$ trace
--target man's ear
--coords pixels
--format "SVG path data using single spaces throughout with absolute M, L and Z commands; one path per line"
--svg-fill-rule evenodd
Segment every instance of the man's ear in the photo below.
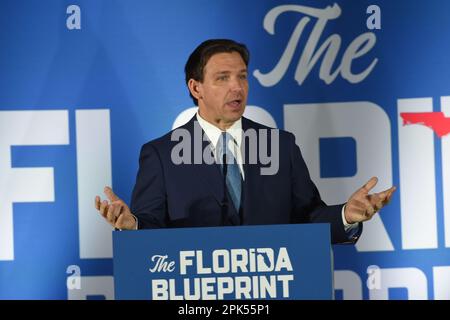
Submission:
M 201 92 L 200 86 L 200 82 L 197 81 L 191 78 L 188 82 L 188 87 L 193 97 L 197 99 L 198 100 L 202 97 Z

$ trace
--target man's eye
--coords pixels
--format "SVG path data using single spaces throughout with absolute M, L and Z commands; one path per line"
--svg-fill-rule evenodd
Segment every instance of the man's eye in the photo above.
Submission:
M 241 76 L 240 74 L 240 79 L 245 80 L 247 79 L 247 74 L 242 74 Z
M 221 81 L 227 80 L 228 76 L 224 76 L 226 75 L 222 76 L 219 76 L 217 79 Z

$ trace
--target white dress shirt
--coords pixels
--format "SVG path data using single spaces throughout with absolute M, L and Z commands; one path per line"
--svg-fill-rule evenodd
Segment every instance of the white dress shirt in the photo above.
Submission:
M 241 118 L 225 131 L 231 135 L 233 139 L 228 142 L 228 148 L 231 152 L 235 158 L 240 170 L 241 175 L 243 180 L 245 180 L 242 157 L 241 147 L 242 139 L 242 122 Z M 216 156 L 216 149 L 220 138 L 223 131 L 214 125 L 203 119 L 197 111 L 197 120 L 201 127 L 205 133 L 209 141 L 211 142 L 210 147 L 214 155 Z

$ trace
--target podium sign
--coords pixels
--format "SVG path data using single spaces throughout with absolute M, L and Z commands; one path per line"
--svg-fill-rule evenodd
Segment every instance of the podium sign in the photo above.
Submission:
M 329 224 L 293 224 L 291 225 L 249 226 L 201 228 L 158 229 L 131 231 L 115 231 L 113 235 L 115 299 L 190 300 L 279 299 L 333 299 L 332 258 Z

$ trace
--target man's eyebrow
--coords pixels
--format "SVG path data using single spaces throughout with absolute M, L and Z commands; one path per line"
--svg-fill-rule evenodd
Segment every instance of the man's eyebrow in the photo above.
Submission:
M 216 75 L 221 74 L 229 74 L 232 72 L 228 71 L 219 71 L 215 73 Z
M 219 71 L 215 73 L 215 75 L 224 74 L 230 74 L 231 72 L 232 71 L 225 70 L 223 71 Z M 247 69 L 243 69 L 238 72 L 240 73 L 247 73 L 248 71 Z

